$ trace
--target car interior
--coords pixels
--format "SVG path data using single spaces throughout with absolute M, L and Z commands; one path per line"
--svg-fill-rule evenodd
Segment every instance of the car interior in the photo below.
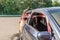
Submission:
M 36 12 L 32 14 L 31 19 L 29 23 L 29 25 L 30 25 L 36 29 L 36 30 L 41 31 L 47 31 L 47 24 L 45 15 L 41 14 L 43 13 L 38 13 Z

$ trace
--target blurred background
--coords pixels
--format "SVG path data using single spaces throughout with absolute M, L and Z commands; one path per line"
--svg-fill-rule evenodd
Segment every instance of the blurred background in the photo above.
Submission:
M 18 28 L 19 24 L 18 26 L 19 23 L 20 15 L 22 14 L 23 10 L 28 9 L 26 8 L 34 9 L 38 8 L 51 7 L 60 6 L 60 0 L 0 0 L 0 40 L 11 40 L 11 38 L 13 38 L 17 36 L 18 36 L 18 31 L 19 33 Z
M 60 6 L 60 1 L 58 0 L 0 0 L 0 15 L 20 15 L 24 9 L 29 8 L 33 9 L 37 8 L 48 7 L 56 6 Z

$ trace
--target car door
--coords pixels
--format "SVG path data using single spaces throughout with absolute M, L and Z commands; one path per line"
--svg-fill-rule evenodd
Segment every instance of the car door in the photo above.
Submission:
M 27 24 L 26 23 L 23 29 L 23 32 L 24 40 L 37 40 L 37 34 L 38 32 L 33 28 Z

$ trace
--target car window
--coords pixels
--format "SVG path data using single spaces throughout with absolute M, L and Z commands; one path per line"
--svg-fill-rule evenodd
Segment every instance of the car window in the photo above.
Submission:
M 47 24 L 46 19 L 43 14 L 39 13 L 33 13 L 33 15 L 31 17 L 29 24 L 30 25 L 35 28 L 39 31 L 47 31 Z
M 57 10 L 51 10 L 49 11 L 51 15 L 52 15 L 59 25 L 60 25 L 60 9 L 55 9 Z

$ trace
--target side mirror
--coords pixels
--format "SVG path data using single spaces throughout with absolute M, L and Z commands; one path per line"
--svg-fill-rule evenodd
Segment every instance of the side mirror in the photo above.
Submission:
M 51 40 L 52 38 L 50 34 L 46 31 L 41 31 L 43 32 L 39 32 L 37 36 L 38 36 L 38 40 Z

